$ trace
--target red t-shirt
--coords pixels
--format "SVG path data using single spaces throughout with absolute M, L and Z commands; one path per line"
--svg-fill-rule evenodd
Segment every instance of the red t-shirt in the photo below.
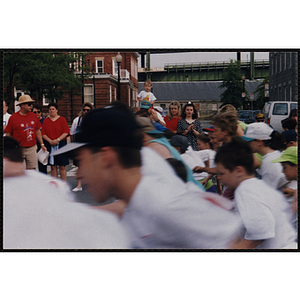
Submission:
M 52 140 L 59 138 L 63 133 L 68 133 L 69 136 L 70 134 L 70 132 L 68 124 L 65 118 L 60 116 L 57 120 L 53 121 L 48 116 L 45 120 L 44 118 L 42 129 L 42 135 L 46 135 Z M 67 138 L 66 136 L 65 141 Z
M 164 116 L 164 120 L 166 124 L 166 127 L 171 130 L 173 131 L 177 131 L 177 125 L 178 121 L 182 118 L 180 117 L 176 118 L 172 118 L 172 119 L 170 122 L 167 118 L 167 116 Z
M 36 130 L 41 129 L 41 124 L 35 113 L 30 112 L 25 116 L 20 114 L 20 112 L 15 112 L 17 113 L 12 114 L 5 129 L 5 132 L 9 133 L 12 137 L 16 139 L 22 147 L 31 147 L 35 145 L 36 145 Z

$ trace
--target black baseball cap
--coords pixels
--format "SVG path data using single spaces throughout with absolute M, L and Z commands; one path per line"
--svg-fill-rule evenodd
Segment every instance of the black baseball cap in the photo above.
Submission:
M 109 146 L 114 147 L 126 147 L 130 148 L 141 149 L 143 142 L 140 127 L 136 120 L 136 118 L 129 109 L 124 107 L 121 105 L 110 105 L 102 108 L 92 110 L 84 117 L 78 133 L 76 133 L 76 142 L 70 143 L 51 154 L 54 156 L 64 154 L 72 155 L 70 153 L 81 147 L 86 146 L 104 147 Z

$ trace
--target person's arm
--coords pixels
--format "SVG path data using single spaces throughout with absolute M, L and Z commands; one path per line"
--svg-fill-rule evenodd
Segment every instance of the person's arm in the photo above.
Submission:
M 123 200 L 118 200 L 118 201 L 108 204 L 104 205 L 94 206 L 94 208 L 103 210 L 111 212 L 115 214 L 120 218 L 121 218 L 124 211 L 127 205 L 125 201 Z
M 47 149 L 45 146 L 43 142 L 42 133 L 41 135 L 41 131 L 42 130 L 38 129 L 36 131 L 36 137 L 41 146 L 42 150 L 45 152 Z
M 239 242 L 235 245 L 233 245 L 232 249 L 254 249 L 264 241 L 265 240 L 248 240 L 244 238 L 244 239 Z
M 194 121 L 192 131 L 195 136 L 198 136 L 200 134 L 201 128 L 201 124 L 199 120 L 195 120 L 195 123 Z
M 210 168 L 197 166 L 193 168 L 193 172 L 199 173 L 206 172 L 210 174 L 214 174 L 213 175 L 217 174 L 217 172 L 216 167 L 212 168 Z
M 220 195 L 222 195 L 223 191 L 222 190 L 221 180 L 217 177 L 217 193 Z

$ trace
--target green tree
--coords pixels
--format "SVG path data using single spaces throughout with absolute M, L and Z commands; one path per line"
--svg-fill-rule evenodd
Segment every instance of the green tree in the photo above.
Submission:
M 51 100 L 60 100 L 65 93 L 80 94 L 82 85 L 82 73 L 80 77 L 76 76 L 72 67 L 75 62 L 80 60 L 84 61 L 86 54 L 76 53 L 62 53 L 40 52 L 33 52 L 29 53 L 24 52 L 20 53 L 4 53 L 4 78 L 6 94 L 6 98 L 11 101 L 14 100 L 12 91 L 14 86 L 17 86 L 18 88 L 27 92 L 40 104 L 42 103 L 43 96 Z M 84 75 L 88 76 L 88 68 L 84 66 Z M 80 64 L 79 71 L 83 68 Z
M 269 83 L 269 76 L 266 76 L 266 77 L 257 87 L 254 92 L 256 100 L 256 105 L 257 109 L 261 110 L 264 106 L 265 102 L 266 102 L 270 99 L 267 97 L 265 97 L 265 84 Z
M 229 104 L 233 105 L 236 109 L 240 109 L 244 105 L 242 96 L 243 88 L 242 75 L 240 69 L 240 61 L 234 62 L 231 60 L 229 65 L 224 72 L 223 81 L 219 88 L 225 88 L 225 89 L 221 94 L 221 100 L 222 104 L 221 107 L 227 104 Z M 245 100 L 248 99 L 246 95 Z M 245 93 L 247 94 L 247 92 L 245 89 Z

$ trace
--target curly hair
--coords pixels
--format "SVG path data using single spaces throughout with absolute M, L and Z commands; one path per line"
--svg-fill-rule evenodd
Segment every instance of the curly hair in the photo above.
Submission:
M 184 120 L 186 117 L 186 113 L 185 111 L 187 107 L 193 107 L 194 113 L 193 111 L 192 119 L 197 119 L 198 117 L 198 113 L 197 115 L 196 109 L 194 105 L 190 100 L 187 104 L 186 103 L 182 110 L 182 114 L 181 115 Z

